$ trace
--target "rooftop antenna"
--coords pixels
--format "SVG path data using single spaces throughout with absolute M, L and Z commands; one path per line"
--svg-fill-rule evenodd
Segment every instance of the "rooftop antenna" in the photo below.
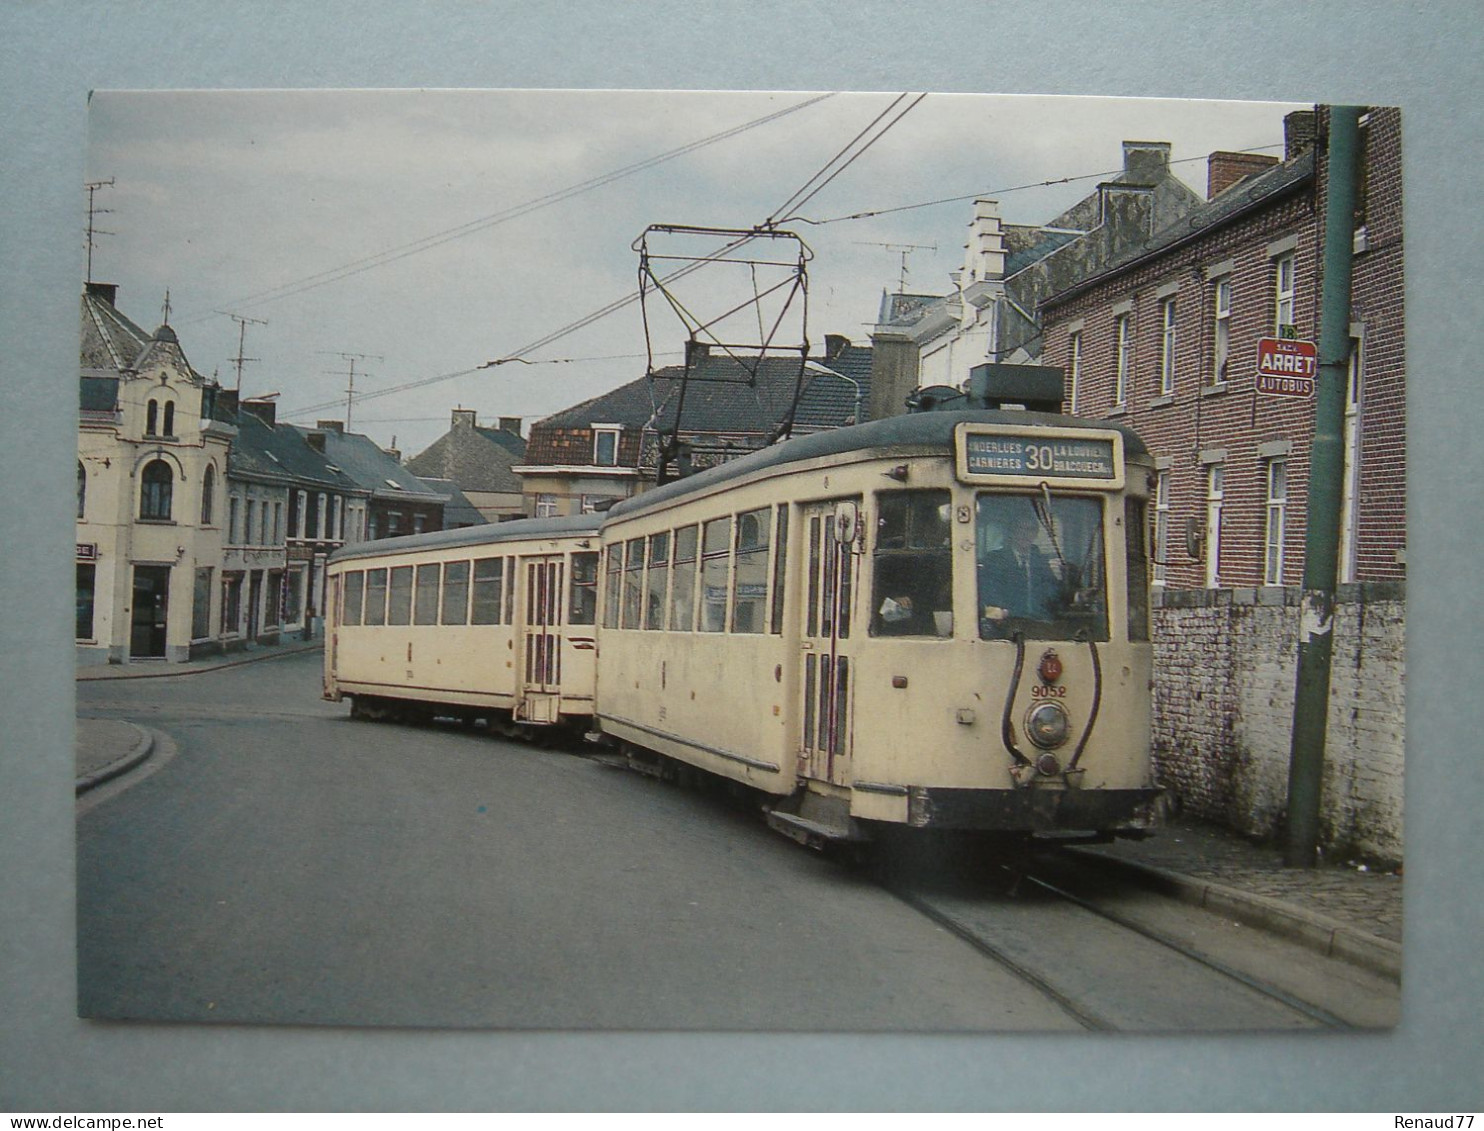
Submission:
M 115 179 L 111 177 L 106 180 L 86 183 L 88 195 L 88 220 L 86 238 L 86 282 L 92 282 L 92 258 L 96 236 L 105 235 L 112 235 L 116 233 L 95 228 L 95 216 L 102 214 L 109 214 L 113 210 L 97 208 L 95 202 L 95 195 L 98 189 L 115 185 Z
M 261 360 L 244 356 L 245 326 L 249 323 L 261 325 L 268 325 L 267 321 L 221 311 L 216 311 L 239 323 L 239 348 L 237 357 L 227 359 L 234 362 L 236 370 L 236 383 L 235 390 L 240 393 L 242 382 L 242 369 L 245 362 Z
M 333 353 L 349 363 L 345 420 L 345 428 L 348 433 L 351 428 L 351 423 L 354 389 L 355 365 L 357 360 L 386 360 L 380 355 L 369 355 L 339 351 L 319 351 L 323 353 Z M 371 375 L 363 372 L 363 376 Z M 339 371 L 326 371 L 331 372 L 339 373 Z
M 898 293 L 906 293 L 909 275 L 908 262 L 911 252 L 917 250 L 927 250 L 938 251 L 937 245 L 920 245 L 885 243 L 876 243 L 861 241 L 856 242 L 863 246 L 883 247 L 890 252 L 901 254 L 901 262 Z
M 162 325 L 169 326 L 169 317 L 171 309 L 170 294 L 168 286 L 165 291 L 164 300 L 162 306 Z

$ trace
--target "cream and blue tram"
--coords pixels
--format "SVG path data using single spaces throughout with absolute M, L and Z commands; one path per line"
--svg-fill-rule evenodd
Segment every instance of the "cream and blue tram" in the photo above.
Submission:
M 529 733 L 539 727 L 571 722 L 584 725 L 593 713 L 597 650 L 596 628 L 599 515 L 516 521 L 362 543 L 335 551 L 328 564 L 330 594 L 326 632 L 324 699 L 351 698 L 353 716 L 372 718 L 423 718 L 435 714 L 485 720 L 505 733 Z
M 728 778 L 770 795 L 769 819 L 778 829 L 809 843 L 868 837 L 883 826 L 1015 832 L 1129 833 L 1146 828 L 1154 796 L 1149 741 L 1152 666 L 1144 512 L 1154 463 L 1137 436 L 1117 426 L 1025 411 L 980 410 L 907 415 L 795 439 L 627 500 L 610 510 L 601 528 L 603 563 L 596 725 L 612 740 Z

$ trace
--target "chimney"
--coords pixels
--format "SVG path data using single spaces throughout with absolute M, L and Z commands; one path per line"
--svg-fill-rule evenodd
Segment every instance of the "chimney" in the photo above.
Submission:
M 244 411 L 259 420 L 270 428 L 276 427 L 276 402 L 272 400 L 245 400 L 240 402 L 240 411 Z M 234 390 L 233 397 L 237 395 Z
M 344 422 L 337 420 L 319 420 L 316 424 L 316 428 L 325 432 L 331 432 L 344 435 Z
M 1293 111 L 1284 117 L 1285 160 L 1290 160 L 1312 147 L 1316 136 L 1316 113 L 1312 110 Z
M 851 346 L 850 338 L 843 335 L 833 334 L 825 334 L 825 354 L 826 360 L 831 360 L 837 357 Z
M 510 432 L 518 436 L 521 432 L 522 418 L 519 417 L 502 416 L 498 418 L 498 431 Z
M 457 408 L 451 411 L 451 429 L 455 430 L 464 429 L 472 430 L 476 425 L 476 410 Z
M 685 352 L 685 361 L 687 368 L 693 369 L 704 363 L 709 357 L 709 344 L 691 339 L 686 341 Z
M 326 441 L 325 432 L 314 430 L 306 433 L 306 441 L 311 448 L 318 453 L 324 454 L 326 449 Z
M 85 282 L 85 290 L 88 295 L 98 298 L 111 306 L 115 305 L 117 289 L 117 284 L 89 281 Z
M 999 214 L 997 201 L 982 198 L 975 201 L 965 259 L 963 281 L 968 284 L 984 280 L 1003 278 L 1005 257 L 1003 228 Z
M 387 455 L 400 464 L 402 460 L 402 452 L 398 449 L 394 447 L 388 447 L 390 448 L 384 449 Z
M 1126 140 L 1122 143 L 1124 170 L 1124 179 L 1132 184 L 1155 185 L 1169 176 L 1169 164 L 1171 144 L 1167 142 L 1135 141 Z
M 1211 200 L 1240 181 L 1269 169 L 1279 163 L 1278 157 L 1263 154 L 1216 151 L 1208 156 L 1208 176 L 1207 201 Z

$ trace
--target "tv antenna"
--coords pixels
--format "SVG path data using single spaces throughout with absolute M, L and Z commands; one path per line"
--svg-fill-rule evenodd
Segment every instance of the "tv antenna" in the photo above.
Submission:
M 109 213 L 113 210 L 98 208 L 95 203 L 95 196 L 98 189 L 115 185 L 115 179 L 111 177 L 106 180 L 90 182 L 85 185 L 88 195 L 88 220 L 86 232 L 86 281 L 92 282 L 92 258 L 96 236 L 117 234 L 95 228 L 95 216 Z
M 900 254 L 901 261 L 898 293 L 906 293 L 909 275 L 908 262 L 911 253 L 916 250 L 927 250 L 938 251 L 937 245 L 920 245 L 889 243 L 880 243 L 857 241 L 860 246 L 871 246 L 884 248 L 890 252 Z
M 350 432 L 354 392 L 354 380 L 356 373 L 356 360 L 375 360 L 382 361 L 386 360 L 380 355 L 369 355 L 358 353 L 339 351 L 319 351 L 323 353 L 331 353 L 342 358 L 349 363 L 345 420 L 345 431 Z M 362 376 L 370 376 L 371 374 L 363 372 Z M 326 371 L 338 373 L 341 371 Z
M 237 357 L 227 359 L 234 363 L 236 370 L 236 391 L 240 393 L 242 385 L 242 371 L 244 363 L 261 360 L 244 356 L 245 332 L 246 324 L 268 325 L 267 320 L 253 318 L 223 311 L 216 312 L 228 317 L 239 324 L 239 348 Z

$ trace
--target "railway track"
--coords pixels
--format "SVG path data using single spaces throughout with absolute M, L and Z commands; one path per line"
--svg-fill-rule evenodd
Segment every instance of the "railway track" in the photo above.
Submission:
M 1087 1030 L 1108 1032 L 1251 1031 L 1346 1031 L 1367 1026 L 1364 1010 L 1347 1016 L 1344 987 L 1353 972 L 1339 969 L 1330 976 L 1307 955 L 1276 955 L 1284 944 L 1271 938 L 1246 938 L 1243 928 L 1108 878 L 1063 856 L 1038 858 L 1027 868 L 999 868 L 999 876 L 877 876 L 885 888 L 904 903 L 1035 988 Z M 1310 982 L 1306 988 L 1293 985 L 1295 979 Z

